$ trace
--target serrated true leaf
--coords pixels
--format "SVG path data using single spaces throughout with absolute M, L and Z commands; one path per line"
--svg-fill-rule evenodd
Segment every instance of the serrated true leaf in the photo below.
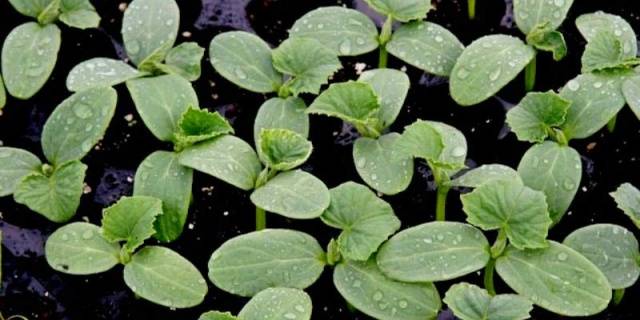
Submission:
M 39 171 L 42 162 L 34 155 L 28 151 L 16 148 L 6 147 L 0 147 L 0 197 L 3 197 L 12 194 L 22 179 L 24 177 L 31 173 L 35 173 Z
M 466 139 L 463 133 L 456 128 L 442 122 L 429 121 L 430 125 L 441 135 L 444 147 L 440 153 L 439 157 L 435 160 L 429 161 L 429 165 L 434 169 L 444 172 L 447 176 L 451 177 L 452 176 L 465 167 L 465 163 L 468 149 Z
M 77 275 L 85 275 L 99 273 L 109 270 L 119 263 L 120 247 L 117 243 L 111 243 L 102 237 L 99 226 L 83 222 L 75 222 L 66 225 L 58 229 L 48 237 L 45 247 L 45 254 L 48 264 L 54 269 L 60 272 Z
M 621 41 L 615 37 L 615 35 L 607 30 L 600 30 L 593 36 L 587 44 L 581 59 L 582 67 L 582 72 L 585 73 L 600 70 L 610 69 L 622 66 L 625 60 Z
M 43 11 L 52 0 L 8 0 L 9 3 L 20 13 L 26 16 L 37 18 L 39 14 Z
M 486 290 L 474 285 L 466 283 L 459 283 L 450 287 L 443 300 L 452 311 L 456 317 L 462 320 L 523 320 L 531 318 L 529 313 L 533 308 L 531 302 L 526 298 L 513 294 L 502 294 L 491 296 Z
M 284 229 L 266 229 L 241 235 L 227 241 L 214 252 L 209 261 L 209 278 L 219 289 L 238 295 L 250 297 L 269 287 L 286 287 L 303 289 L 311 285 L 318 279 L 324 268 L 325 262 L 323 249 L 314 238 L 303 232 Z
M 526 0 L 514 0 L 513 5 L 514 16 L 516 24 L 521 31 L 526 35 L 530 34 L 538 25 L 548 23 L 551 30 L 555 30 L 562 24 L 566 17 L 569 10 L 573 4 L 573 0 L 558 0 L 548 1 Z
M 453 99 L 462 106 L 468 106 L 477 104 L 491 97 L 515 78 L 529 63 L 535 57 L 535 50 L 527 45 L 517 38 L 505 35 L 491 35 L 477 39 L 468 46 L 459 57 L 451 73 L 450 80 L 450 89 Z
M 471 225 L 455 222 L 443 222 L 426 223 L 402 231 L 395 235 L 380 248 L 377 257 L 377 263 L 381 271 L 390 278 L 402 281 L 413 282 L 429 282 L 449 280 L 465 275 L 483 268 L 490 259 L 489 245 L 488 241 L 481 231 Z
M 144 76 L 146 74 L 137 70 L 120 60 L 105 58 L 93 58 L 76 65 L 69 73 L 66 80 L 66 85 L 68 90 L 74 92 L 80 91 L 95 87 L 107 87 L 116 85 L 124 82 L 128 80 Z
M 597 267 L 583 256 L 569 247 L 550 240 L 548 248 L 532 250 L 519 250 L 511 246 L 507 247 L 502 256 L 497 259 L 496 269 L 501 278 L 517 293 L 529 299 L 536 305 L 560 315 L 571 316 L 586 316 L 599 313 L 607 307 L 612 295 L 607 279 Z
M 165 63 L 157 65 L 160 69 L 167 73 L 179 75 L 189 81 L 195 81 L 201 76 L 201 61 L 204 55 L 205 49 L 201 47 L 195 42 L 185 42 L 169 50 L 165 58 Z
M 197 143 L 208 140 L 227 134 L 232 134 L 234 131 L 228 121 L 221 115 L 217 112 L 212 112 L 191 107 L 188 108 L 182 115 L 178 123 L 177 133 L 175 134 L 176 145 L 183 147 L 190 146 Z
M 635 33 L 627 21 L 618 16 L 599 11 L 594 13 L 584 14 L 578 17 L 575 22 L 578 29 L 585 39 L 589 42 L 600 32 L 605 31 L 613 35 L 622 45 L 622 53 L 625 58 L 635 58 L 637 54 L 637 42 Z
M 60 7 L 60 14 L 58 17 L 61 21 L 69 26 L 81 29 L 94 28 L 98 27 L 100 21 L 100 17 L 97 13 L 94 7 L 89 0 L 62 0 Z
M 107 208 L 103 212 L 102 223 L 102 236 L 110 242 L 116 242 L 125 241 L 124 248 L 130 253 L 132 253 L 155 233 L 154 224 L 157 216 L 162 214 L 162 201 L 156 198 L 144 196 L 136 196 L 132 197 L 123 197 L 115 204 Z
M 564 37 L 562 33 L 551 28 L 550 23 L 547 22 L 536 26 L 527 36 L 526 39 L 528 44 L 534 46 L 536 49 L 545 51 L 552 52 L 554 61 L 562 60 L 566 55 L 568 49 Z
M 285 171 L 293 169 L 303 164 L 308 159 L 312 152 L 313 148 L 312 144 L 301 135 L 293 131 L 286 129 L 262 129 L 260 135 L 258 142 L 258 154 L 261 160 L 268 168 L 280 171 Z
M 201 315 L 198 319 L 199 320 L 238 320 L 238 318 L 234 316 L 229 312 L 210 311 Z
M 331 49 L 341 56 L 354 56 L 364 54 L 372 51 L 379 47 L 378 38 L 378 31 L 375 25 L 371 19 L 359 11 L 353 9 L 336 6 L 322 7 L 309 12 L 298 19 L 294 24 L 289 31 L 290 37 L 305 37 L 314 39 Z
M 363 313 L 380 320 L 414 320 L 435 319 L 441 307 L 440 297 L 434 285 L 430 283 L 417 283 L 413 284 L 400 282 L 387 278 L 378 268 L 373 259 L 365 262 L 346 261 L 338 264 L 334 269 L 333 282 L 337 290 L 348 303 Z
M 439 131 L 435 129 L 431 122 L 418 119 L 419 120 L 410 125 L 405 127 L 404 131 L 398 140 L 397 145 L 397 150 L 401 153 L 417 158 L 428 160 L 437 160 L 445 147 L 442 136 L 441 136 Z
M 353 158 L 356 169 L 360 177 L 371 187 L 384 194 L 391 195 L 399 193 L 403 191 L 408 187 L 412 180 L 414 169 L 412 157 L 398 150 L 398 142 L 401 138 L 398 133 L 389 133 L 376 139 L 364 137 L 358 138 L 355 142 L 353 148 Z
M 499 164 L 488 164 L 470 170 L 458 177 L 452 180 L 447 184 L 450 186 L 457 187 L 476 188 L 485 183 L 495 180 L 501 179 L 505 180 L 516 179 L 520 179 L 517 171 L 507 166 Z
M 622 91 L 624 95 L 626 101 L 629 106 L 638 119 L 640 119 L 640 76 L 636 76 L 634 77 L 630 77 L 623 82 Z
M 51 74 L 56 63 L 61 41 L 60 30 L 56 25 L 52 24 L 41 26 L 33 21 L 18 26 L 12 30 L 4 41 L 1 58 L 2 64 L 2 71 L 6 88 L 11 96 L 21 99 L 28 99 L 40 90 Z
M 621 209 L 634 223 L 640 229 L 640 191 L 635 187 L 629 183 L 623 183 L 613 192 L 610 193 L 611 196 L 615 201 L 619 209 Z
M 425 18 L 427 14 L 432 8 L 431 2 L 428 0 L 365 0 L 366 3 L 379 13 L 391 17 L 396 20 L 403 22 L 407 22 L 413 20 L 420 20 Z
M 331 76 L 342 67 L 341 63 L 337 55 L 334 51 L 315 40 L 310 38 L 290 38 L 281 43 L 279 47 L 273 50 L 273 65 L 277 71 L 292 77 L 285 84 L 287 88 L 296 96 L 302 93 L 309 93 L 318 94 L 322 85 L 326 84 Z
M 285 99 L 277 97 L 274 97 L 263 103 L 259 109 L 254 121 L 254 141 L 257 145 L 262 129 L 287 129 L 297 133 L 307 139 L 309 130 L 309 117 L 305 112 L 306 106 L 304 100 L 296 97 L 289 97 Z
M 400 228 L 400 221 L 396 216 L 391 205 L 379 198 L 368 187 L 352 182 L 346 182 L 330 190 L 331 196 L 331 201 L 330 205 L 321 217 L 322 221 L 328 225 L 342 230 L 337 242 L 342 257 L 352 260 L 365 261 L 372 255 L 385 240 Z
M 82 159 L 104 135 L 115 112 L 117 101 L 117 92 L 112 88 L 103 87 L 88 89 L 74 94 L 59 104 L 44 125 L 41 141 L 43 151 L 47 159 L 53 164 L 59 165 L 70 161 Z
M 18 203 L 24 204 L 32 210 L 44 216 L 51 221 L 60 223 L 68 220 L 74 216 L 79 205 L 83 190 L 85 174 L 87 166 L 78 161 L 72 161 L 57 167 L 49 177 L 46 176 L 41 173 L 31 173 L 24 177 L 17 186 L 14 192 L 14 200 Z
M 543 142 L 548 136 L 550 131 L 564 123 L 571 102 L 561 97 L 553 91 L 546 92 L 530 92 L 513 108 L 509 110 L 506 117 L 506 121 L 520 141 L 526 141 L 534 143 L 539 142 Z
M 312 301 L 308 294 L 301 290 L 292 288 L 269 288 L 262 291 L 255 295 L 243 308 L 238 315 L 238 319 L 249 320 L 255 320 L 264 319 L 268 320 L 283 319 L 289 319 L 310 320 L 312 312 Z
M 418 21 L 403 25 L 394 32 L 390 42 L 386 44 L 386 48 L 391 54 L 408 63 L 420 69 L 432 74 L 446 77 L 450 76 L 451 72 L 458 58 L 462 53 L 464 49 L 463 45 L 453 33 L 439 25 L 431 22 L 422 21 Z
M 410 87 L 410 81 L 407 75 L 403 72 L 393 69 L 374 69 L 363 72 L 357 81 L 370 84 L 378 98 L 380 109 L 378 114 L 378 118 L 381 122 L 381 127 L 386 128 L 393 124 L 400 112 L 402 108 Z
M 208 290 L 205 280 L 196 267 L 177 253 L 167 248 L 156 246 L 146 246 L 134 255 L 129 263 L 124 266 L 124 279 L 126 284 L 138 296 L 155 303 L 171 308 L 188 308 L 201 304 Z

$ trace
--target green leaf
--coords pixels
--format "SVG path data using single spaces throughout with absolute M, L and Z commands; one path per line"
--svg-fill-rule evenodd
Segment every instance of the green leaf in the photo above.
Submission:
M 535 56 L 535 50 L 527 45 L 517 38 L 505 35 L 491 35 L 477 39 L 468 46 L 459 57 L 451 73 L 450 82 L 450 89 L 453 99 L 462 106 L 474 105 L 484 101 L 492 96 L 514 79 L 529 63 Z
M 178 123 L 178 130 L 176 134 L 176 144 L 180 146 L 190 146 L 199 142 L 209 140 L 222 135 L 235 133 L 233 129 L 227 120 L 217 112 L 212 113 L 205 110 L 201 110 L 190 106 L 182 115 Z
M 518 172 L 524 183 L 527 187 L 541 191 L 545 194 L 551 218 L 555 224 L 561 219 L 569 207 L 579 187 L 582 174 L 582 166 L 580 156 L 577 151 L 568 146 L 562 146 L 554 142 L 547 141 L 541 144 L 532 146 L 523 156 L 518 166 Z
M 179 75 L 189 81 L 195 81 L 201 76 L 201 61 L 204 55 L 205 49 L 201 47 L 195 42 L 185 42 L 169 50 L 165 59 L 165 63 L 157 66 L 166 73 Z
M 29 22 L 18 26 L 9 33 L 3 45 L 1 58 L 3 75 L 6 88 L 10 95 L 19 99 L 29 99 L 38 92 L 46 82 L 51 74 L 56 63 L 57 57 L 61 42 L 60 29 L 54 24 L 41 26 L 34 22 Z
M 153 0 L 135 0 L 129 4 L 124 14 L 121 31 L 126 51 L 130 59 L 139 67 L 150 58 L 155 62 L 161 62 L 174 44 L 176 39 L 180 22 L 180 15 L 179 8 L 174 0 L 159 1 Z
M 379 198 L 368 187 L 352 182 L 346 182 L 330 190 L 331 198 L 330 206 L 326 210 L 321 217 L 322 221 L 328 225 L 342 230 L 337 242 L 342 256 L 347 259 L 361 261 L 367 261 L 371 255 L 377 251 L 378 247 L 400 228 L 400 221 L 396 216 L 391 205 Z
M 580 253 L 598 267 L 604 274 L 607 278 L 612 289 L 623 289 L 634 285 L 640 274 L 640 267 L 636 261 L 640 261 L 640 255 L 638 246 L 638 242 L 634 235 L 625 228 L 611 224 L 594 224 L 576 230 L 566 237 L 563 243 Z
M 333 279 L 334 285 L 342 296 L 351 305 L 363 313 L 380 320 L 414 320 L 435 319 L 441 306 L 440 297 L 434 285 L 430 283 L 418 283 L 414 284 L 399 282 L 388 278 L 382 274 L 373 259 L 365 262 L 346 261 L 337 265 L 334 270 Z
M 286 287 L 303 289 L 314 283 L 320 276 L 324 268 L 324 251 L 315 239 L 306 233 L 284 229 L 266 229 L 240 235 L 226 242 L 213 253 L 209 261 L 209 279 L 219 288 L 230 293 L 246 297 L 250 297 L 269 287 Z
M 562 33 L 551 28 L 549 22 L 537 25 L 527 36 L 526 39 L 527 43 L 539 50 L 552 52 L 554 61 L 561 61 L 566 55 L 568 49 L 564 37 Z
M 507 166 L 499 164 L 487 164 L 467 171 L 462 175 L 452 180 L 447 184 L 450 186 L 457 187 L 476 188 L 486 183 L 496 180 L 505 180 L 520 179 L 517 171 Z
M 508 180 L 495 180 L 481 185 L 472 192 L 461 196 L 464 211 L 467 215 L 468 222 L 485 230 L 504 230 L 511 244 L 519 249 L 532 248 L 542 248 L 547 246 L 546 238 L 552 222 L 549 215 L 544 193 L 529 188 L 523 185 L 519 179 L 512 179 Z
M 421 20 L 425 18 L 427 14 L 432 8 L 431 1 L 427 0 L 365 0 L 366 3 L 379 13 L 390 17 L 401 22 L 407 22 L 413 20 Z
M 31 173 L 38 173 L 42 164 L 36 156 L 25 150 L 8 147 L 0 147 L 0 197 L 8 196 L 14 192 L 17 186 L 24 177 Z
M 410 185 L 413 175 L 414 169 L 412 157 L 406 155 L 398 150 L 398 142 L 402 137 L 397 133 L 390 133 L 375 139 L 364 137 L 358 138 L 355 142 L 353 148 L 353 157 L 356 169 L 361 178 L 371 187 L 377 191 L 387 195 L 393 195 L 404 191 Z
M 429 121 L 429 124 L 441 135 L 444 146 L 437 160 L 429 161 L 429 164 L 431 168 L 437 171 L 443 171 L 449 178 L 465 167 L 465 164 L 467 152 L 467 144 L 466 139 L 463 133 L 454 127 L 442 122 Z
M 54 23 L 57 20 L 60 13 L 61 0 L 54 0 L 49 2 L 42 12 L 41 11 L 37 17 L 37 22 L 41 25 L 46 25 Z
M 238 320 L 238 318 L 234 316 L 229 312 L 210 311 L 201 315 L 198 319 L 199 320 Z
M 126 81 L 144 76 L 145 74 L 133 68 L 121 60 L 117 60 L 108 58 L 93 58 L 76 65 L 69 73 L 66 80 L 66 85 L 68 90 L 74 92 L 80 91 L 96 87 L 108 87 L 117 85 Z
M 640 63 L 636 58 L 625 58 L 621 41 L 615 37 L 615 35 L 607 30 L 601 30 L 594 35 L 587 44 L 581 59 L 582 65 L 582 72 L 585 73 L 602 70 L 618 68 L 629 68 Z
M 466 283 L 459 283 L 450 287 L 443 300 L 453 312 L 455 316 L 463 320 L 522 320 L 531 318 L 529 313 L 533 308 L 531 302 L 527 299 L 514 294 L 502 294 L 491 296 L 486 290 L 474 285 Z
M 497 259 L 496 269 L 501 278 L 517 293 L 529 299 L 536 305 L 560 315 L 571 316 L 585 316 L 597 314 L 605 309 L 611 299 L 611 289 L 606 278 L 596 266 L 573 249 L 551 240 L 549 248 L 522 251 L 511 246 L 507 247 L 503 255 Z
M 268 288 L 255 295 L 243 308 L 238 315 L 238 319 L 255 320 L 297 319 L 304 320 L 310 320 L 312 312 L 312 302 L 310 297 L 302 290 L 290 288 Z
M 148 196 L 157 198 L 163 201 L 163 214 L 157 217 L 155 224 L 156 233 L 154 237 L 163 242 L 170 242 L 178 238 L 182 232 L 188 213 L 191 196 L 193 173 L 192 169 L 180 165 L 178 159 L 179 156 L 175 153 L 163 151 L 156 151 L 143 160 L 136 172 L 133 192 L 134 196 Z
M 225 78 L 240 87 L 254 92 L 263 93 L 276 92 L 282 84 L 283 76 L 273 67 L 272 60 L 272 51 L 269 45 L 257 36 L 243 31 L 233 31 L 220 34 L 213 38 L 209 48 L 210 61 L 217 72 Z
M 622 210 L 634 223 L 640 229 L 640 190 L 639 190 L 629 183 L 623 183 L 613 192 L 610 193 L 611 197 L 613 198 L 616 203 L 618 208 Z
M 78 92 L 61 102 L 50 116 L 45 124 L 43 129 L 41 142 L 44 154 L 51 163 L 57 165 L 70 161 L 82 159 L 104 135 L 115 112 L 117 101 L 117 93 L 113 88 L 101 87 Z
M 308 38 L 289 38 L 280 44 L 280 46 L 273 51 L 273 65 L 277 71 L 292 77 L 285 84 L 286 88 L 292 92 L 294 96 L 304 93 L 309 93 L 318 94 L 322 85 L 327 84 L 330 76 L 331 76 L 342 67 L 337 55 L 333 50 L 325 46 L 316 40 Z
M 290 37 L 303 37 L 315 39 L 327 47 L 332 49 L 338 54 L 344 56 L 356 56 L 370 52 L 378 48 L 378 31 L 372 20 L 364 14 L 356 10 L 337 6 L 322 7 L 309 12 L 298 19 L 289 31 Z
M 257 144 L 262 129 L 287 129 L 297 133 L 307 139 L 309 130 L 309 120 L 308 116 L 305 112 L 306 107 L 305 102 L 301 99 L 296 97 L 282 98 L 275 97 L 268 100 L 261 105 L 255 118 L 254 127 L 254 140 Z
M 490 247 L 488 241 L 481 231 L 471 225 L 455 222 L 443 222 L 426 223 L 402 231 L 394 236 L 381 247 L 377 256 L 377 264 L 384 274 L 393 279 L 409 282 L 430 282 L 454 279 L 481 269 L 486 265 L 490 258 Z
M 355 126 L 362 136 L 375 137 L 379 136 L 382 129 L 382 119 L 379 118 L 380 106 L 378 99 L 372 86 L 367 83 L 348 81 L 350 82 L 332 84 L 329 88 L 320 94 L 309 107 L 306 112 L 312 114 L 324 115 L 338 118 Z
M 578 29 L 585 39 L 590 42 L 596 37 L 598 33 L 604 31 L 614 36 L 622 45 L 623 58 L 635 58 L 637 54 L 637 44 L 636 35 L 629 23 L 622 18 L 618 16 L 598 11 L 598 12 L 582 15 L 577 18 L 575 23 Z
M 622 89 L 625 99 L 627 103 L 638 119 L 640 119 L 640 76 L 636 76 L 634 77 L 630 77 L 625 81 L 623 83 Z M 0 101 L 0 105 L 2 104 Z
M 6 104 L 6 93 L 3 79 L 1 75 L 0 76 L 0 111 Z
M 123 197 L 115 204 L 107 208 L 103 211 L 101 235 L 110 242 L 115 242 L 126 241 L 124 248 L 131 254 L 148 239 L 155 234 L 154 223 L 157 217 L 162 214 L 162 201 L 152 197 L 138 196 L 132 197 Z
M 621 83 L 625 79 L 617 75 L 610 75 L 602 73 L 596 74 L 591 73 L 589 74 L 582 74 L 571 80 L 561 89 L 560 95 L 564 98 L 573 102 L 568 111 L 565 123 L 562 127 L 566 137 L 569 139 L 581 139 L 589 137 L 601 129 L 621 110 L 625 103 L 621 90 Z
M 313 147 L 310 141 L 306 140 L 303 136 L 287 129 L 262 129 L 258 143 L 258 154 L 261 160 L 268 168 L 280 171 L 287 171 L 302 165 L 308 159 L 312 152 Z
M 48 177 L 40 173 L 32 173 L 25 176 L 17 186 L 14 192 L 14 200 L 18 203 L 24 204 L 32 210 L 44 216 L 51 221 L 59 223 L 65 222 L 74 216 L 79 205 L 83 190 L 85 174 L 87 166 L 78 161 L 72 161 L 62 165 L 54 170 L 51 176 Z
M 564 123 L 568 110 L 571 105 L 571 101 L 568 101 L 552 91 L 546 92 L 530 92 L 513 108 L 509 110 L 506 117 L 506 121 L 519 140 L 535 143 L 543 142 L 549 136 L 549 132 L 555 128 L 560 126 Z
M 407 75 L 403 72 L 392 69 L 376 69 L 366 71 L 359 77 L 358 81 L 370 84 L 378 98 L 380 109 L 378 118 L 381 122 L 381 126 L 384 128 L 391 126 L 398 116 L 402 108 L 410 87 L 410 81 Z
M 196 108 L 199 104 L 197 96 L 193 88 L 189 82 L 183 78 L 175 75 L 165 75 L 157 77 L 137 79 L 131 80 L 126 83 L 137 110 L 145 124 L 154 135 L 159 139 L 163 141 L 172 141 L 177 130 L 180 118 L 185 111 L 190 107 Z
M 513 6 L 514 16 L 516 24 L 523 34 L 527 35 L 531 33 L 538 25 L 548 23 L 550 30 L 555 30 L 562 24 L 566 17 L 569 10 L 573 4 L 573 0 L 560 0 L 548 1 L 526 0 L 513 0 Z
M 443 140 L 443 138 L 438 130 L 433 127 L 433 122 L 418 119 L 417 121 L 410 125 L 405 127 L 404 131 L 397 143 L 397 150 L 404 154 L 417 158 L 433 161 L 437 160 L 445 147 Z
M 37 16 L 54 0 L 9 0 L 9 2 L 17 11 L 23 15 L 35 18 L 39 17 Z
M 69 274 L 78 275 L 84 275 L 100 273 L 111 269 L 119 263 L 120 246 L 116 243 L 111 243 L 102 237 L 99 227 L 85 222 L 74 222 L 59 228 L 47 239 L 45 247 L 45 254 L 48 264 L 57 271 Z
M 282 172 L 270 180 L 263 186 L 255 190 L 250 197 L 251 201 L 258 207 L 266 210 L 289 218 L 298 219 L 313 219 L 319 217 L 328 207 L 330 203 L 330 195 L 329 191 L 322 181 L 310 174 L 300 170 Z
M 214 139 L 188 148 L 181 153 L 179 158 L 181 165 L 200 171 L 230 184 L 243 190 L 252 190 L 258 177 L 262 168 L 258 157 L 252 147 L 241 139 L 230 135 L 225 135 Z
M 198 270 L 186 259 L 170 249 L 156 246 L 147 246 L 134 255 L 129 263 L 124 266 L 124 281 L 136 295 L 157 304 L 172 308 L 187 308 L 199 305 L 203 300 L 208 290 L 205 280 Z
M 439 25 L 431 22 L 421 21 L 417 21 L 409 24 L 405 24 L 395 31 L 389 43 L 385 44 L 388 52 L 402 60 L 428 73 L 446 77 L 450 76 L 452 70 L 458 58 L 464 50 L 464 46 L 453 33 Z
M 94 7 L 89 0 L 61 0 L 61 15 L 58 17 L 61 21 L 69 26 L 81 29 L 94 28 L 98 27 L 101 20 Z

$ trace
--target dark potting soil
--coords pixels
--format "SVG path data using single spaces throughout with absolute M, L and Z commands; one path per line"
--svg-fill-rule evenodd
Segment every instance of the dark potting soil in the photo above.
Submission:
M 204 303 L 196 308 L 173 311 L 136 298 L 123 282 L 121 266 L 95 276 L 72 276 L 55 272 L 46 263 L 43 249 L 46 237 L 59 226 L 15 203 L 11 197 L 0 198 L 0 227 L 4 233 L 0 311 L 5 316 L 20 314 L 32 319 L 195 320 L 202 312 L 215 309 L 237 312 L 246 301 L 211 286 Z M 517 79 L 495 97 L 478 106 L 462 108 L 449 97 L 447 80 L 427 75 L 391 57 L 390 67 L 406 70 L 413 83 L 404 109 L 391 130 L 398 131 L 418 118 L 442 121 L 457 127 L 466 135 L 469 146 L 469 167 L 490 163 L 501 163 L 515 167 L 530 144 L 517 141 L 504 125 L 505 110 L 524 97 L 522 77 Z M 550 233 L 550 238 L 561 241 L 571 231 L 591 223 L 617 223 L 640 235 L 630 221 L 618 210 L 608 194 L 624 181 L 640 185 L 640 121 L 626 108 L 620 113 L 615 133 L 602 131 L 590 138 L 571 143 L 582 155 L 584 171 L 580 189 L 567 215 Z M 102 17 L 100 29 L 82 31 L 62 26 L 63 43 L 54 73 L 41 92 L 27 102 L 10 99 L 0 118 L 0 145 L 24 148 L 42 156 L 39 139 L 44 122 L 57 104 L 69 95 L 65 87 L 65 76 L 74 65 L 92 57 L 124 58 L 120 33 L 122 17 L 118 1 L 93 1 Z M 131 193 L 133 175 L 139 163 L 152 151 L 170 148 L 154 138 L 141 121 L 124 86 L 119 86 L 118 108 L 104 139 L 83 161 L 89 165 L 85 192 L 75 220 L 85 220 L 99 224 L 102 208 Z M 236 28 L 254 32 L 275 46 L 287 37 L 287 30 L 299 16 L 317 7 L 337 4 L 356 8 L 381 21 L 361 0 L 201 0 L 178 0 L 181 10 L 181 27 L 178 42 L 196 41 L 205 48 L 216 34 Z M 193 187 L 194 200 L 182 238 L 169 245 L 195 264 L 206 276 L 209 255 L 225 241 L 239 234 L 252 231 L 254 227 L 254 209 L 246 193 L 203 174 L 196 174 Z M 569 56 L 557 64 L 546 52 L 539 55 L 537 91 L 557 89 L 579 73 L 584 41 L 572 23 L 579 14 L 601 10 L 622 16 L 640 33 L 640 2 L 633 0 L 580 0 L 575 3 L 562 29 L 569 46 Z M 354 167 L 351 152 L 355 131 L 334 119 L 312 116 L 311 138 L 316 150 L 303 169 L 310 171 L 332 187 L 349 180 L 360 181 Z M 522 37 L 513 23 L 510 0 L 479 0 L 476 21 L 469 21 L 466 16 L 466 0 L 437 0 L 429 19 L 449 29 L 466 44 L 481 36 L 493 33 L 507 33 Z M 194 83 L 202 106 L 222 113 L 232 122 L 239 136 L 251 142 L 253 120 L 260 105 L 267 97 L 240 89 L 219 77 L 205 58 L 202 77 Z M 415 177 L 409 189 L 397 196 L 385 197 L 393 206 L 404 228 L 434 220 L 435 195 L 431 173 L 425 165 L 418 163 Z M 314 304 L 313 319 L 370 319 L 361 313 L 349 311 L 331 282 L 331 271 L 328 267 L 320 280 L 308 289 Z M 318 221 L 296 221 L 269 214 L 268 225 L 310 232 L 323 246 L 339 232 Z M 589 319 L 639 319 L 640 309 L 635 304 L 640 298 L 640 285 L 628 289 L 623 303 Z M 20 15 L 5 1 L 0 1 L 0 39 L 4 39 L 13 27 L 30 19 Z M 377 64 L 377 52 L 365 56 L 343 59 L 344 69 L 334 77 L 338 81 L 357 78 L 355 63 L 366 63 L 369 69 Z M 458 190 L 450 193 L 447 214 L 450 220 L 464 221 Z M 562 319 L 536 307 L 533 319 Z M 472 274 L 462 280 L 481 284 L 480 274 Z M 437 283 L 442 296 L 451 283 Z M 498 280 L 498 291 L 509 292 L 508 288 Z M 443 312 L 440 319 L 454 319 L 449 312 Z

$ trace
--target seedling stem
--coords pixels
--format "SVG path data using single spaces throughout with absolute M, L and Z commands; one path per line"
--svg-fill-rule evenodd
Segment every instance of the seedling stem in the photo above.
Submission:
M 391 16 L 388 16 L 382 28 L 379 38 L 380 47 L 379 62 L 379 68 L 386 68 L 388 59 L 388 53 L 386 49 L 386 45 L 391 38 L 392 31 L 393 19 Z
M 266 213 L 264 209 L 257 207 L 256 208 L 256 230 L 262 230 L 266 228 Z
M 436 209 L 436 221 L 445 221 L 446 217 L 446 206 L 447 196 L 450 189 L 448 186 L 443 186 L 439 185 L 437 190 Z
M 474 20 L 475 19 L 476 9 L 476 1 L 474 0 L 468 0 L 468 15 L 470 20 Z
M 493 277 L 494 275 L 495 263 L 495 259 L 491 258 L 487 264 L 485 268 L 484 275 L 484 284 L 485 288 L 491 296 L 495 296 L 496 294 Z
M 615 130 L 616 125 L 617 121 L 617 116 L 616 114 L 609 122 L 608 121 L 607 128 L 610 133 L 613 133 Z
M 616 306 L 620 304 L 623 298 L 625 293 L 625 289 L 624 288 L 622 289 L 615 289 L 613 292 L 613 302 L 614 306 Z
M 525 91 L 528 92 L 532 91 L 534 89 L 536 80 L 537 58 L 535 54 L 534 56 L 530 63 L 526 66 L 525 71 Z

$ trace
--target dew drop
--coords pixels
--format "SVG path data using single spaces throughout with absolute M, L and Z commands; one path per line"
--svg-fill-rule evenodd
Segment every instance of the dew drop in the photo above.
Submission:
M 572 80 L 570 80 L 567 84 L 568 89 L 572 91 L 577 91 L 580 87 L 580 86 L 579 82 L 574 79 Z
M 245 72 L 240 68 L 236 68 L 234 71 L 236 76 L 240 79 L 245 80 L 243 79 L 247 79 L 247 76 Z
M 78 117 L 82 119 L 86 119 L 92 116 L 92 114 L 91 110 L 89 106 L 83 103 L 77 103 L 71 108 L 73 109 L 73 113 Z
M 464 79 L 468 77 L 470 73 L 469 72 L 468 70 L 463 67 L 462 67 L 457 71 L 456 76 L 460 79 Z
M 501 73 L 501 68 L 498 68 L 492 72 L 489 76 L 489 78 L 491 81 L 495 81 L 500 77 Z
M 383 293 L 380 291 L 376 291 L 373 296 L 372 298 L 374 301 L 378 301 L 382 300 L 383 296 Z
M 560 253 L 559 253 L 557 257 L 559 261 L 565 261 L 567 260 L 568 256 L 566 253 L 562 252 Z
M 94 234 L 93 235 L 93 231 L 89 230 L 85 231 L 82 235 L 82 238 L 86 240 L 88 240 L 92 238 Z
M 341 43 L 339 46 L 339 50 L 341 54 L 346 55 L 350 54 L 351 52 L 351 41 L 347 39 L 342 42 Z

